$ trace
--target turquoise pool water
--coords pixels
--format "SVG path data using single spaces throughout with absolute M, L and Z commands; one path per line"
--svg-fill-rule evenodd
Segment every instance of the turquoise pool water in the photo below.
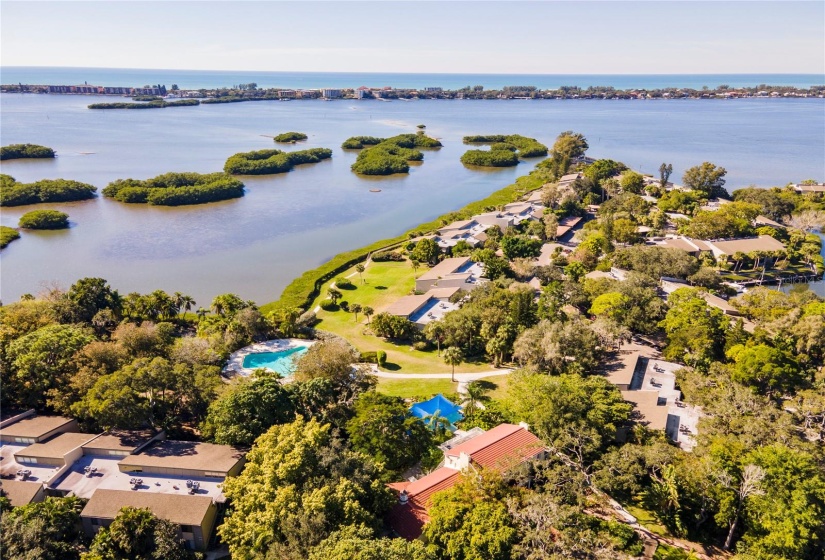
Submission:
M 291 375 L 294 365 L 294 359 L 297 359 L 307 351 L 307 347 L 302 346 L 276 352 L 265 352 L 251 353 L 244 357 L 243 363 L 243 367 L 251 369 L 264 368 L 278 373 L 283 376 L 287 376 Z

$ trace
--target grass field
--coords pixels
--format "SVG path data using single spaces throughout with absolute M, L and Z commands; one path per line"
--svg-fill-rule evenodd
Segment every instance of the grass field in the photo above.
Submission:
M 632 515 L 637 518 L 639 524 L 643 526 L 655 534 L 666 537 L 670 537 L 672 536 L 666 528 L 655 517 L 652 513 L 645 509 L 634 505 L 624 505 L 625 509 Z
M 389 395 L 404 398 L 422 397 L 426 399 L 440 393 L 448 397 L 457 392 L 457 383 L 454 383 L 448 379 L 389 379 L 379 378 L 378 381 L 377 391 Z
M 426 351 L 419 351 L 406 344 L 394 344 L 371 334 L 365 317 L 359 313 L 357 323 L 354 314 L 342 310 L 330 311 L 319 309 L 316 316 L 319 320 L 318 329 L 334 333 L 344 338 L 362 352 L 384 350 L 387 354 L 387 364 L 383 369 L 390 372 L 411 373 L 445 373 L 451 370 L 437 354 L 436 350 Z M 414 274 L 422 274 L 423 270 L 414 271 L 409 262 L 371 262 L 362 276 L 363 284 L 357 273 L 350 279 L 354 287 L 347 289 L 340 289 L 343 301 L 372 307 L 377 314 L 399 298 L 411 293 L 415 284 Z M 477 363 L 466 363 L 456 366 L 456 373 L 463 373 L 485 371 L 493 368 L 487 361 Z M 323 286 L 321 294 L 312 304 L 313 310 L 327 297 L 327 291 L 333 280 Z M 344 278 L 355 272 L 354 268 L 341 274 Z

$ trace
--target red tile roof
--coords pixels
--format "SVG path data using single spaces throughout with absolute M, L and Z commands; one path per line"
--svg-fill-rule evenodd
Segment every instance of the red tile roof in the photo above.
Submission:
M 504 469 L 534 456 L 543 449 L 543 444 L 538 438 L 521 426 L 509 424 L 502 424 L 449 450 L 445 455 L 458 457 L 463 453 L 469 455 L 472 461 L 482 467 Z
M 457 481 L 461 471 L 443 467 L 412 483 L 405 482 L 389 484 L 390 488 L 400 491 L 407 490 L 408 500 L 406 504 L 396 503 L 388 515 L 389 524 L 400 536 L 409 540 L 414 540 L 421 535 L 423 526 L 429 521 L 428 509 L 432 495 L 440 491 L 450 489 Z
M 464 453 L 470 456 L 472 462 L 482 467 L 504 470 L 535 456 L 544 449 L 543 442 L 520 425 L 502 424 L 449 450 L 445 455 L 457 457 Z M 390 488 L 399 492 L 406 491 L 408 498 L 407 504 L 397 503 L 388 515 L 389 524 L 399 535 L 409 540 L 413 540 L 421 535 L 422 529 L 429 519 L 428 510 L 432 496 L 437 492 L 448 489 L 455 485 L 461 473 L 455 469 L 443 467 L 414 482 L 400 482 L 389 484 Z

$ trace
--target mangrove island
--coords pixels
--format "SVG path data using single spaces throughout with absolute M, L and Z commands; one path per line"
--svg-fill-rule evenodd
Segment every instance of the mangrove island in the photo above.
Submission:
M 66 179 L 43 180 L 32 183 L 19 183 L 11 176 L 3 174 L 0 178 L 0 205 L 9 207 L 48 202 L 66 202 L 90 199 L 95 197 L 96 187 L 88 184 Z
M 189 172 L 183 173 L 171 172 L 146 180 L 124 179 L 114 181 L 102 190 L 103 196 L 127 203 L 147 203 L 151 205 L 174 206 L 200 204 L 241 197 L 244 193 L 244 183 L 222 172 L 204 174 Z
M 380 138 L 365 136 L 358 136 L 347 139 L 342 145 L 342 149 L 363 149 L 356 161 L 351 168 L 354 172 L 364 175 L 388 175 L 398 173 L 407 173 L 409 169 L 409 161 L 423 161 L 423 153 L 415 148 L 440 148 L 443 144 L 438 140 L 425 135 L 422 130 L 415 134 L 403 134 L 388 138 Z
M 54 158 L 56 154 L 54 150 L 44 146 L 33 144 L 14 144 L 12 145 L 0 147 L 0 160 L 23 159 Z
M 68 214 L 54 210 L 36 210 L 24 214 L 19 220 L 19 227 L 27 229 L 42 230 L 47 230 L 64 229 L 69 227 Z
M 276 149 L 262 150 L 235 154 L 226 160 L 224 172 L 235 175 L 260 175 L 284 173 L 292 170 L 295 165 L 319 162 L 332 156 L 332 150 L 324 148 L 314 148 L 310 149 L 292 152 L 285 152 Z

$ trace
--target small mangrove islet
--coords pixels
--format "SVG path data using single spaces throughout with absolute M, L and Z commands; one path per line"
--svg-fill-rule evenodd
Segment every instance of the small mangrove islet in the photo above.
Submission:
M 52 148 L 34 144 L 13 144 L 0 148 L 0 160 L 23 159 L 39 159 L 54 158 L 56 154 Z
M 68 214 L 54 210 L 36 210 L 24 214 L 19 220 L 18 226 L 26 229 L 41 230 L 48 230 L 65 229 L 69 227 Z
M 443 144 L 438 140 L 427 136 L 421 131 L 415 134 L 403 134 L 388 138 L 379 138 L 368 136 L 359 136 L 348 138 L 342 145 L 343 149 L 363 150 L 358 156 L 357 160 L 351 167 L 352 171 L 364 175 L 386 175 L 409 172 L 409 161 L 423 161 L 423 154 L 418 148 L 440 148 Z
M 103 196 L 127 203 L 146 203 L 151 205 L 172 206 L 201 204 L 242 197 L 244 193 L 244 183 L 222 172 L 203 174 L 191 172 L 187 173 L 171 172 L 147 180 L 123 179 L 114 181 L 102 190 Z
M 280 143 L 290 143 L 298 141 L 302 141 L 307 140 L 308 136 L 304 133 L 296 132 L 286 132 L 277 135 L 273 138 L 275 142 Z
M 19 183 L 11 176 L 3 174 L 0 178 L 0 206 L 7 207 L 41 203 L 66 202 L 90 199 L 95 197 L 96 187 L 88 184 L 66 179 L 43 180 L 31 183 Z
M 461 162 L 467 165 L 483 167 L 509 167 L 517 165 L 520 158 L 541 157 L 548 155 L 548 147 L 534 139 L 518 135 L 478 135 L 474 136 L 465 136 L 462 141 L 466 144 L 490 144 L 490 150 L 470 149 L 462 155 Z
M 292 152 L 285 152 L 275 149 L 261 150 L 235 154 L 227 159 L 224 168 L 225 172 L 234 175 L 260 175 L 284 173 L 292 170 L 295 165 L 311 163 L 317 163 L 332 156 L 332 150 L 324 148 L 314 148 Z

